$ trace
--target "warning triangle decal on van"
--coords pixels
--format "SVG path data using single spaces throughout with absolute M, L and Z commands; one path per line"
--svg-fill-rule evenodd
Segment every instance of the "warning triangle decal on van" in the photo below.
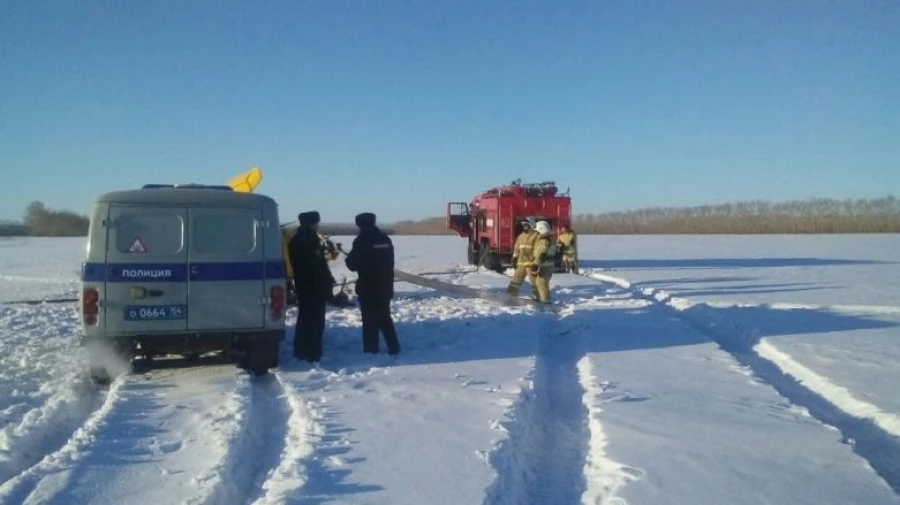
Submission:
M 133 240 L 128 250 L 129 253 L 146 253 L 147 249 L 140 236 L 136 236 Z

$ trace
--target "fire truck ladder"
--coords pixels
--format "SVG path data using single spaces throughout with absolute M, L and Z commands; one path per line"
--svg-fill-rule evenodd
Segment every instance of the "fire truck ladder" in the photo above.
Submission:
M 515 227 L 513 211 L 513 207 L 510 205 L 498 205 L 498 211 L 497 236 L 498 252 L 501 253 L 512 252 L 511 249 L 515 241 Z M 504 241 L 504 229 L 508 236 L 508 240 Z M 503 249 L 508 243 L 509 251 Z M 506 217 L 504 221 L 504 208 L 506 211 Z

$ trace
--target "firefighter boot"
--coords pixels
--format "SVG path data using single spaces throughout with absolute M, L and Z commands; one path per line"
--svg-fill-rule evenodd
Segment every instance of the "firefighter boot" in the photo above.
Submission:
M 527 267 L 518 266 L 514 272 L 513 277 L 508 286 L 507 291 L 508 294 L 514 296 L 518 296 L 520 291 L 522 282 L 523 282 L 527 275 Z
M 551 269 L 547 268 L 542 269 L 536 280 L 536 290 L 538 294 L 537 299 L 539 302 L 546 303 L 551 303 L 550 286 L 550 280 L 553 274 Z
M 540 300 L 540 295 L 538 287 L 538 277 L 537 273 L 533 272 L 529 272 L 529 280 L 531 291 L 531 298 L 534 300 Z

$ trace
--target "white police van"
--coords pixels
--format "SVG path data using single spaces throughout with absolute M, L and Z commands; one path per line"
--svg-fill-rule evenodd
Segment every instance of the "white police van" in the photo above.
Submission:
M 142 189 L 112 192 L 101 195 L 93 201 L 80 300 L 83 344 L 91 346 L 92 359 L 111 349 L 128 363 L 137 353 L 149 358 L 160 355 L 179 354 L 190 358 L 206 352 L 235 350 L 246 352 L 244 366 L 259 375 L 278 365 L 279 346 L 284 337 L 286 286 L 285 264 L 281 254 L 279 219 L 275 200 L 259 194 L 236 192 L 227 186 L 180 185 L 145 185 Z M 110 367 L 94 358 L 91 372 L 95 379 L 109 378 Z

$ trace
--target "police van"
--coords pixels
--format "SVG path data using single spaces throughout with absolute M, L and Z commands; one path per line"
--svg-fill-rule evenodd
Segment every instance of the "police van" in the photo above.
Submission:
M 259 375 L 278 365 L 280 343 L 285 330 L 286 272 L 282 255 L 277 203 L 265 195 L 233 191 L 229 186 L 185 185 L 146 185 L 141 189 L 111 192 L 97 196 L 92 205 L 86 259 L 83 265 L 80 304 L 82 343 L 90 346 L 93 362 L 91 372 L 95 379 L 109 377 L 110 365 L 99 362 L 99 349 L 110 350 L 129 363 L 138 352 L 146 357 L 174 354 L 192 357 L 206 352 L 238 350 L 245 353 L 244 367 Z

